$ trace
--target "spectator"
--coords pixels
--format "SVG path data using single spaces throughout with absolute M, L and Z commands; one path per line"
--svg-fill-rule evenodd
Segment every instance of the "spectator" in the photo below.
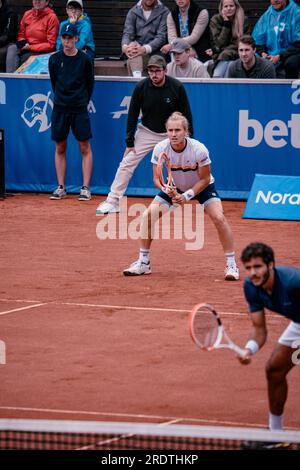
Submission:
M 256 24 L 253 32 L 253 36 L 256 42 L 259 54 L 273 63 L 276 69 L 277 78 L 297 78 L 300 70 L 300 9 L 293 0 L 270 0 L 271 4 L 267 10 L 261 17 Z
M 196 4 L 194 0 L 176 0 L 176 5 L 172 10 L 167 17 L 168 44 L 164 45 L 161 51 L 166 54 L 170 51 L 172 43 L 176 38 L 185 38 L 192 47 L 193 48 L 194 56 L 203 62 L 207 61 L 209 58 L 205 51 L 210 48 L 209 23 L 209 14 L 207 10 L 202 8 Z
M 166 138 L 166 132 L 165 123 L 169 116 L 175 111 L 179 111 L 186 116 L 189 122 L 191 137 L 193 134 L 192 115 L 187 95 L 183 84 L 178 80 L 172 77 L 166 76 L 166 63 L 163 57 L 158 55 L 154 55 L 150 57 L 148 64 L 148 71 L 149 77 L 138 82 L 133 92 L 128 113 L 127 127 L 126 148 L 123 157 L 116 174 L 106 201 L 103 202 L 97 207 L 96 214 L 101 215 L 109 213 L 117 213 L 120 211 L 119 202 L 126 190 L 129 182 L 137 166 L 148 153 L 153 150 L 154 146 L 159 142 Z M 142 114 L 141 123 L 138 123 L 140 113 Z
M 55 13 L 49 6 L 49 0 L 32 0 L 33 8 L 25 12 L 21 20 L 16 44 L 10 45 L 8 49 L 7 72 L 13 72 L 32 55 L 38 55 L 54 51 L 59 27 L 59 21 Z
M 238 47 L 239 59 L 233 62 L 229 65 L 227 77 L 230 78 L 244 78 L 263 79 L 267 79 L 276 78 L 276 74 L 274 65 L 266 59 L 258 56 L 256 56 L 256 45 L 254 39 L 249 35 L 243 35 L 239 40 Z
M 167 7 L 158 0 L 139 0 L 137 5 L 130 9 L 126 17 L 122 39 L 122 52 L 127 56 L 127 65 L 129 74 L 133 75 L 133 71 L 145 75 L 147 70 L 147 65 L 150 55 L 159 53 L 160 49 L 166 42 L 167 34 L 166 17 L 169 11 Z
M 173 41 L 172 46 L 170 52 L 174 54 L 174 58 L 171 62 L 167 64 L 167 75 L 174 77 L 204 78 L 210 78 L 210 77 L 204 64 L 198 60 L 191 56 L 191 47 L 186 40 L 181 38 L 178 38 Z
M 6 71 L 6 64 L 7 52 L 9 44 L 16 42 L 17 33 L 18 29 L 18 17 L 16 13 L 12 9 L 9 5 L 8 7 L 6 0 L 0 0 L 0 71 Z
M 74 135 L 79 144 L 82 160 L 83 185 L 80 192 L 79 201 L 87 201 L 91 199 L 91 195 L 89 187 L 92 170 L 92 152 L 89 140 L 92 136 L 88 111 L 87 107 L 91 97 L 94 85 L 94 75 L 93 64 L 89 56 L 76 48 L 76 42 L 78 38 L 76 25 L 66 23 L 61 30 L 61 36 L 63 49 L 50 56 L 49 63 L 49 70 L 52 87 L 54 94 L 54 106 L 51 119 L 51 135 L 56 144 L 55 161 L 58 182 L 58 186 L 49 199 L 59 200 L 66 196 L 65 180 L 66 168 L 66 160 L 67 138 L 71 127 Z
M 66 10 L 68 17 L 68 19 L 61 22 L 58 36 L 56 44 L 56 49 L 58 50 L 62 49 L 62 44 L 61 40 L 60 33 L 65 24 L 76 24 L 78 36 L 78 41 L 76 44 L 76 49 L 82 50 L 88 54 L 91 59 L 94 59 L 95 55 L 95 45 L 93 37 L 92 26 L 90 19 L 86 13 L 84 13 L 82 0 L 67 0 Z
M 208 55 L 212 57 L 213 61 L 213 70 L 212 75 L 216 78 L 226 77 L 226 72 L 230 62 L 238 58 L 238 39 L 244 34 L 250 34 L 250 25 L 238 0 L 221 0 L 219 4 L 219 13 L 213 16 L 210 22 L 211 43 L 212 47 L 207 51 Z

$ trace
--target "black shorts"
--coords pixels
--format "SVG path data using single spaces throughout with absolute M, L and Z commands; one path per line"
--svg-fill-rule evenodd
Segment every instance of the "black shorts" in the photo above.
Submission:
M 77 141 L 84 141 L 89 140 L 92 136 L 90 121 L 89 115 L 87 110 L 78 113 L 61 111 L 54 108 L 52 113 L 51 120 L 51 136 L 53 141 L 60 142 L 66 140 L 71 129 L 73 134 Z
M 204 204 L 205 205 L 208 201 L 212 199 L 216 200 L 220 200 L 220 197 L 215 187 L 214 183 L 209 184 L 204 190 L 195 196 L 192 200 L 197 200 L 200 204 Z M 160 191 L 157 196 L 163 199 L 171 205 L 172 205 L 172 201 L 170 197 L 165 193 L 162 191 Z M 178 193 L 183 193 L 183 191 L 178 190 L 177 189 Z

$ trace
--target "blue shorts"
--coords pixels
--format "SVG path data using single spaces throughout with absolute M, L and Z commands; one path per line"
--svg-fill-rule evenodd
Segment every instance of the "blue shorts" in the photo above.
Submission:
M 51 120 L 51 137 L 53 141 L 60 142 L 66 140 L 71 129 L 73 134 L 77 141 L 84 141 L 89 140 L 92 136 L 90 121 L 89 115 L 87 110 L 78 113 L 72 112 L 66 112 L 58 110 L 54 108 L 52 113 Z
M 195 196 L 192 200 L 196 200 L 201 204 L 206 205 L 214 200 L 220 200 L 220 197 L 216 190 L 215 185 L 214 183 L 209 184 L 204 190 Z M 157 195 L 156 197 L 159 198 L 163 199 L 165 201 L 170 205 L 172 205 L 172 201 L 170 197 L 165 193 L 161 190 Z M 177 189 L 178 193 L 183 193 L 183 191 L 178 190 Z

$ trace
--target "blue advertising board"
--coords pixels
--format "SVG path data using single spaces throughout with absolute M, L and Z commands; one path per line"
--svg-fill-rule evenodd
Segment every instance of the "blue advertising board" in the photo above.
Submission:
M 300 81 L 260 81 L 244 82 L 240 80 L 208 80 L 199 82 L 190 79 L 184 82 L 190 100 L 194 121 L 195 137 L 204 143 L 209 149 L 212 162 L 212 170 L 220 196 L 240 199 L 248 197 L 255 173 L 296 176 L 300 175 Z M 6 185 L 8 190 L 51 192 L 57 184 L 54 162 L 55 146 L 50 137 L 50 117 L 53 106 L 53 95 L 49 78 L 44 76 L 8 76 L 3 73 L 0 77 L 0 128 L 5 129 Z M 131 78 L 115 79 L 107 77 L 96 78 L 95 89 L 89 107 L 93 131 L 92 144 L 94 163 L 91 187 L 93 193 L 107 194 L 125 148 L 125 135 L 128 107 L 136 80 Z M 147 156 L 134 173 L 127 191 L 127 195 L 152 195 L 156 192 L 153 186 L 150 156 Z M 69 192 L 78 191 L 82 183 L 80 153 L 75 139 L 70 135 L 68 142 L 67 161 L 67 186 Z
M 263 175 L 257 174 L 253 183 L 244 213 L 243 218 L 265 219 L 278 220 L 300 220 L 300 176 L 296 177 L 272 175 Z

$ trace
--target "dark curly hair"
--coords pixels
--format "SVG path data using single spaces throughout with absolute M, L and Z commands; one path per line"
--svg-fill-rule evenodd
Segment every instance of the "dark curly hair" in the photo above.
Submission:
M 256 257 L 261 257 L 265 264 L 269 265 L 271 262 L 275 263 L 275 259 L 273 249 L 269 246 L 263 243 L 259 242 L 253 242 L 244 248 L 241 255 L 241 261 L 244 263 L 250 261 L 251 258 Z

